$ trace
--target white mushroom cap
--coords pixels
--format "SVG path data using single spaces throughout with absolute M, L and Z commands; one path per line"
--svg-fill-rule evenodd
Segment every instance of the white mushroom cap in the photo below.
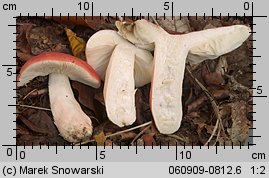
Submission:
M 234 26 L 221 27 L 219 28 L 203 30 L 204 31 L 191 32 L 193 37 L 189 44 L 193 44 L 188 54 L 187 61 L 191 64 L 197 64 L 202 62 L 207 59 L 215 59 L 222 55 L 232 51 L 242 45 L 243 42 L 249 37 L 251 28 L 244 25 L 232 25 Z M 160 34 L 167 35 L 169 34 L 159 26 L 154 25 L 146 20 L 138 20 L 133 23 L 129 23 L 117 21 L 115 24 L 119 30 L 119 34 L 134 44 L 144 49 L 149 49 L 146 45 L 153 44 L 157 41 L 155 40 L 160 40 Z M 180 35 L 170 35 L 175 37 L 180 36 L 185 36 L 188 34 L 184 34 Z M 196 37 L 194 37 L 196 32 L 198 33 Z
M 116 31 L 110 30 L 101 30 L 92 35 L 88 41 L 86 47 L 86 54 L 87 62 L 94 68 L 103 81 L 105 79 L 105 75 L 108 64 L 113 51 L 116 45 L 121 44 L 131 44 L 119 35 Z M 135 50 L 135 58 L 136 56 L 134 68 L 135 85 L 138 87 L 142 86 L 150 82 L 152 75 L 152 64 L 153 56 L 149 51 L 132 46 Z
M 195 34 L 196 33 L 200 33 L 195 37 L 199 39 L 190 50 L 187 59 L 190 64 L 197 64 L 207 59 L 215 59 L 222 55 L 232 51 L 242 45 L 243 42 L 249 37 L 251 29 L 248 27 L 244 25 L 235 25 L 231 26 L 223 27 L 213 29 L 209 29 L 199 32 L 192 32 L 193 38 Z
M 90 139 L 92 132 L 92 124 L 90 119 L 82 110 L 79 104 L 75 99 L 68 78 L 69 76 L 72 80 L 76 80 L 93 87 L 98 88 L 101 82 L 98 75 L 96 73 L 88 64 L 80 59 L 73 56 L 61 53 L 50 52 L 48 53 L 43 53 L 39 55 L 34 57 L 26 62 L 22 68 L 19 76 L 18 77 L 18 86 L 22 86 L 26 84 L 35 77 L 40 76 L 49 75 L 49 94 L 51 109 L 55 124 L 59 131 L 61 136 L 70 142 L 77 142 L 86 141 Z

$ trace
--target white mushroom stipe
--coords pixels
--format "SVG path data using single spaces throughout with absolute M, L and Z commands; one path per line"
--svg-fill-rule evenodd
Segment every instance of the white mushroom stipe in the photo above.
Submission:
M 63 74 L 53 73 L 49 75 L 49 94 L 51 109 L 54 119 L 55 124 L 57 127 L 62 137 L 70 142 L 74 142 L 90 140 L 92 133 L 92 124 L 90 119 L 82 110 L 79 104 L 75 99 L 71 88 L 69 80 L 67 76 Z
M 155 44 L 154 59 L 154 66 L 151 87 L 151 96 L 150 98 L 151 108 L 155 123 L 160 133 L 169 134 L 173 133 L 179 129 L 182 118 L 182 104 L 181 100 L 182 94 L 182 86 L 186 59 L 189 51 L 192 50 L 195 55 L 203 57 L 196 63 L 198 63 L 205 59 L 206 57 L 213 58 L 231 51 L 238 47 L 249 37 L 250 28 L 243 25 L 237 25 L 229 27 L 224 27 L 196 32 L 183 35 L 171 35 L 161 28 L 145 20 L 138 20 L 132 24 L 128 24 L 124 22 L 116 22 L 116 25 L 119 30 L 119 33 L 125 38 L 138 46 L 143 46 L 149 44 Z M 195 59 L 191 62 L 195 63 Z
M 132 45 L 127 43 L 128 44 L 121 44 L 116 46 L 111 56 L 106 72 L 104 90 L 104 96 L 108 118 L 115 124 L 121 127 L 125 126 L 130 125 L 136 120 L 135 99 L 134 63 L 135 59 L 135 50 Z

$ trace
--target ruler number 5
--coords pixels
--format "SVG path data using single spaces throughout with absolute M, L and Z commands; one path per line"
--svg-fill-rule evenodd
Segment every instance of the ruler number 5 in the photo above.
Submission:
M 13 72 L 12 73 L 12 68 L 7 68 L 7 76 L 12 76 Z
M 164 2 L 164 10 L 169 10 L 170 6 L 170 2 Z
M 106 155 L 105 156 L 105 151 L 103 150 L 104 151 L 100 151 L 99 154 L 99 158 L 101 159 L 105 159 Z
M 262 94 L 262 86 L 257 86 L 257 90 L 256 88 L 257 94 Z

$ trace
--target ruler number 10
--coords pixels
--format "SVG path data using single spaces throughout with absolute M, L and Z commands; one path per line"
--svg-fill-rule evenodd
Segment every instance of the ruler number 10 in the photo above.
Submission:
M 89 10 L 91 6 L 89 2 L 80 2 L 78 3 L 79 9 L 80 10 Z

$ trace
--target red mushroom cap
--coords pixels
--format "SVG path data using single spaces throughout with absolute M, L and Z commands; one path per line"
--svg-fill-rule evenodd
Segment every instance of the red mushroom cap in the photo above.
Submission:
M 17 86 L 22 86 L 28 83 L 29 81 L 38 76 L 45 76 L 51 73 L 58 73 L 67 75 L 71 80 L 75 80 L 85 84 L 96 88 L 100 87 L 100 79 L 98 75 L 92 67 L 84 61 L 76 57 L 67 54 L 55 52 L 48 52 L 35 56 L 26 62 L 21 69 L 20 74 L 17 79 L 19 81 Z

